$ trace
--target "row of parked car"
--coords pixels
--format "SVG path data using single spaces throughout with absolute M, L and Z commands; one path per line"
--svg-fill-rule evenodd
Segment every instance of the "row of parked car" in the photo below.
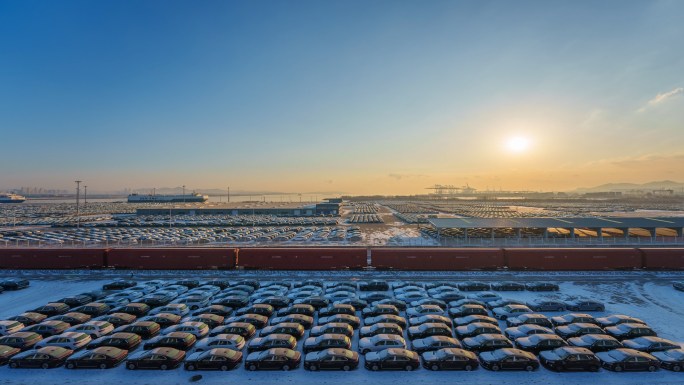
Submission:
M 3 293 L 5 291 L 11 291 L 24 289 L 30 286 L 30 282 L 25 279 L 13 278 L 8 279 L 0 280 L 0 293 Z
M 425 284 L 408 282 L 324 282 L 313 280 L 298 282 L 269 282 L 184 279 L 175 282 L 158 280 L 142 283 L 120 280 L 104 285 L 102 290 L 66 297 L 0 322 L 0 361 L 14 367 L 110 368 L 124 363 L 128 369 L 171 369 L 181 365 L 187 370 L 230 370 L 242 364 L 248 370 L 276 369 L 288 370 L 303 366 L 310 370 L 336 369 L 351 370 L 363 363 L 370 370 L 398 369 L 413 370 L 421 366 L 431 370 L 472 370 L 480 366 L 492 370 L 535 370 L 541 365 L 556 370 L 597 370 L 601 367 L 612 370 L 656 370 L 661 367 L 679 371 L 684 361 L 684 352 L 676 343 L 660 338 L 644 321 L 624 315 L 597 317 L 580 312 L 550 317 L 530 308 L 545 301 L 525 303 L 503 298 L 492 292 L 463 293 L 469 286 L 446 282 Z M 604 304 L 589 300 L 563 304 L 593 311 Z M 359 339 L 355 349 L 352 342 L 356 333 Z

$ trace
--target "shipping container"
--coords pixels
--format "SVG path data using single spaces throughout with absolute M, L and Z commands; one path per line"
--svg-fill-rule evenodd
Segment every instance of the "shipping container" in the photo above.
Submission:
M 231 269 L 235 267 L 236 261 L 236 250 L 231 248 L 116 248 L 107 251 L 107 266 L 119 269 L 177 270 L 223 269 Z
M 644 268 L 658 270 L 684 270 L 684 248 L 640 248 L 644 258 Z
M 24 248 L 8 249 L 4 248 L 0 248 L 0 269 L 63 269 L 102 268 L 104 264 L 104 257 L 106 249 L 80 249 L 62 248 L 54 249 L 42 248 L 38 249 Z
M 494 248 L 378 248 L 371 248 L 371 265 L 378 269 L 409 270 L 424 270 L 447 271 L 470 270 L 489 270 L 500 269 L 505 267 L 503 250 Z
M 629 248 L 506 248 L 504 252 L 508 268 L 514 270 L 618 270 L 641 269 L 643 265 L 641 253 L 637 249 Z
M 238 255 L 238 267 L 246 269 L 293 270 L 333 270 L 360 269 L 367 266 L 367 250 L 363 248 L 240 248 Z

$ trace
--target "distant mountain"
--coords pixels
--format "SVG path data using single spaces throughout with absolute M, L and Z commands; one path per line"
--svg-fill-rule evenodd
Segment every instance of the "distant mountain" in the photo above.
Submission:
M 579 188 L 573 191 L 579 193 L 596 192 L 623 191 L 640 190 L 648 190 L 671 189 L 677 191 L 684 189 L 684 183 L 667 180 L 663 181 L 655 181 L 642 184 L 630 183 L 608 183 L 593 187 Z

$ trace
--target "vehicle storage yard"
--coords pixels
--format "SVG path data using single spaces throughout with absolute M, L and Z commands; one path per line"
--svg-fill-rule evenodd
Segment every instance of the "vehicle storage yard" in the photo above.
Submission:
M 242 365 L 228 372 L 212 371 L 189 372 L 181 367 L 167 371 L 149 370 L 129 370 L 123 364 L 116 368 L 101 370 L 70 370 L 62 367 L 51 369 L 12 369 L 6 366 L 0 367 L 0 384 L 51 383 L 82 384 L 98 383 L 117 384 L 188 383 L 194 375 L 202 375 L 198 383 L 215 384 L 230 382 L 321 384 L 346 383 L 363 384 L 380 383 L 385 384 L 407 381 L 417 384 L 463 382 L 472 384 L 515 383 L 542 384 L 554 381 L 566 384 L 585 384 L 589 382 L 601 382 L 609 384 L 682 384 L 682 374 L 662 369 L 652 373 L 646 372 L 616 373 L 603 369 L 595 373 L 559 373 L 543 368 L 530 372 L 495 372 L 481 368 L 471 371 L 434 371 L 421 367 L 409 373 L 402 371 L 374 372 L 363 367 L 364 359 L 361 354 L 359 368 L 349 371 L 312 372 L 300 367 L 290 371 L 249 371 Z M 505 281 L 527 283 L 539 281 L 559 284 L 560 291 L 546 292 L 521 291 L 511 292 L 494 291 L 497 295 L 525 302 L 538 298 L 566 301 L 581 298 L 593 299 L 605 304 L 605 312 L 586 312 L 597 318 L 613 314 L 623 314 L 642 319 L 660 336 L 681 345 L 684 341 L 681 327 L 684 312 L 681 308 L 684 294 L 672 288 L 672 282 L 684 279 L 684 272 L 586 272 L 582 273 L 562 272 L 550 273 L 472 272 L 319 272 L 316 276 L 326 288 L 340 282 L 358 284 L 365 280 L 382 279 L 395 288 L 379 293 L 395 298 L 401 295 L 398 287 L 410 283 L 420 286 L 437 286 L 437 282 L 455 285 L 469 281 L 478 281 L 487 284 Z M 0 295 L 0 318 L 4 319 L 63 297 L 99 289 L 114 279 L 121 278 L 141 283 L 152 280 L 161 280 L 171 283 L 181 279 L 195 279 L 206 281 L 216 278 L 229 281 L 233 285 L 242 280 L 257 280 L 263 288 L 275 283 L 288 288 L 277 293 L 302 298 L 307 297 L 294 286 L 311 277 L 307 273 L 267 271 L 196 271 L 190 272 L 168 271 L 39 271 L 1 271 L 0 277 L 24 277 L 32 280 L 29 288 L 17 291 L 8 291 Z M 356 328 L 352 342 L 352 350 L 358 351 L 359 336 Z M 357 290 L 347 296 L 361 296 L 372 292 Z M 302 346 L 309 330 L 297 343 L 297 349 L 302 352 Z M 541 312 L 550 317 L 570 312 Z M 457 291 L 464 295 L 477 295 L 478 292 Z M 265 293 L 250 295 L 251 302 Z M 500 330 L 505 330 L 506 324 L 499 320 Z M 425 298 L 429 296 L 426 288 L 420 292 Z M 404 332 L 404 337 L 411 348 L 410 338 Z M 341 296 L 328 291 L 330 295 L 340 300 Z M 358 308 L 356 315 L 363 320 L 362 312 Z M 314 325 L 318 324 L 318 316 L 314 315 Z M 406 311 L 399 314 L 407 320 Z

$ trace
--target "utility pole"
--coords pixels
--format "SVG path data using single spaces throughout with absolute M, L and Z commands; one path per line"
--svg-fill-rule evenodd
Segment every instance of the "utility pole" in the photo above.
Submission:
M 81 180 L 74 181 L 77 185 L 76 193 L 77 191 L 76 200 L 76 208 L 77 224 L 77 228 L 80 228 L 80 205 L 79 207 L 80 201 L 80 186 Z
M 87 204 L 87 185 L 84 185 L 84 209 Z

